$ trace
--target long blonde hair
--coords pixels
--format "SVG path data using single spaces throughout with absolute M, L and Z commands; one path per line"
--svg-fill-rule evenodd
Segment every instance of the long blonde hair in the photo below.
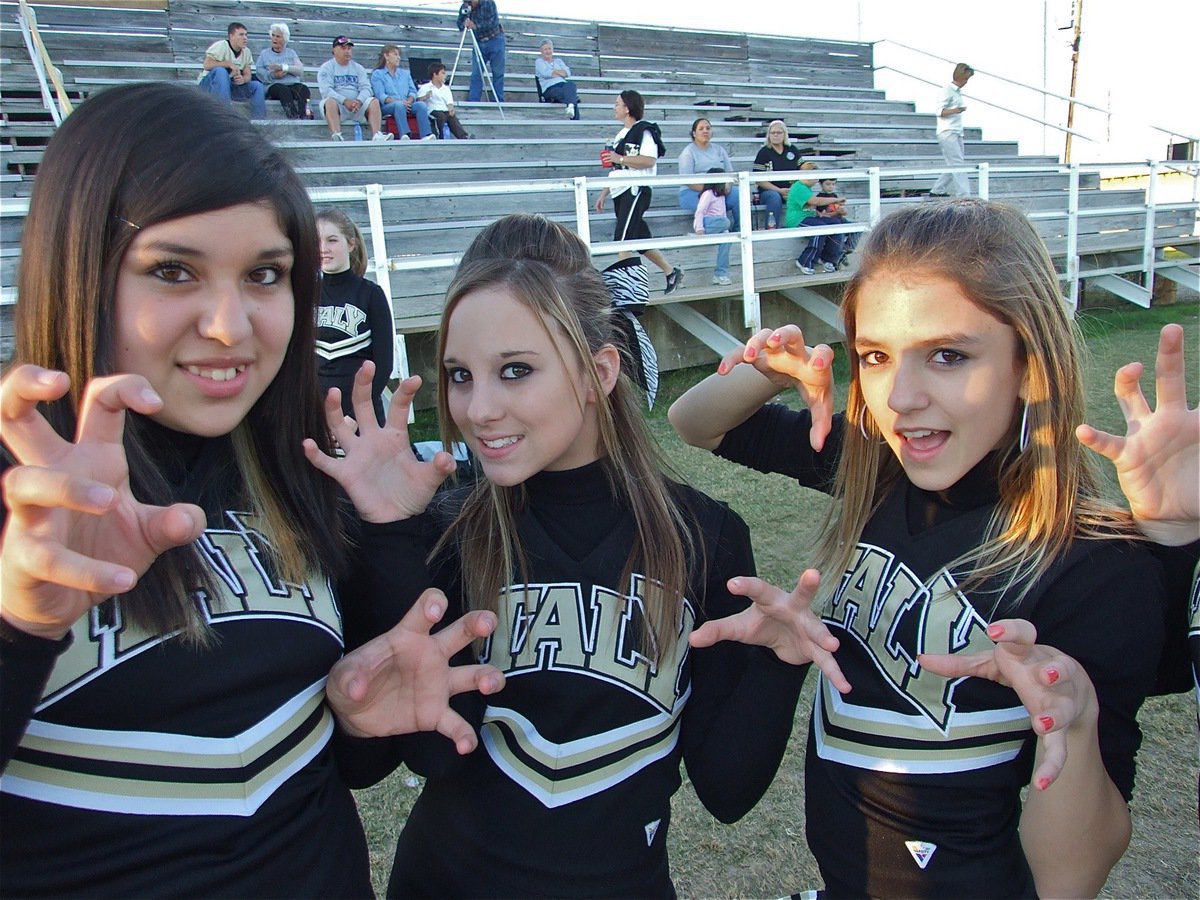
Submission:
M 1093 463 L 1073 435 L 1085 411 L 1078 333 L 1061 296 L 1056 275 L 1045 246 L 1027 218 L 1015 209 L 973 198 L 945 203 L 916 205 L 888 215 L 870 233 L 857 271 L 848 284 L 841 309 L 847 349 L 853 359 L 858 304 L 864 284 L 874 277 L 903 272 L 949 279 L 981 309 L 1016 330 L 1019 357 L 1024 366 L 1028 447 L 1020 450 L 1020 419 L 1014 407 L 1012 428 L 997 454 L 999 500 L 981 545 L 948 565 L 965 591 L 988 583 L 1005 596 L 1008 610 L 1017 604 L 1077 537 L 1104 537 L 1132 532 L 1130 516 L 1102 499 Z M 868 438 L 855 423 L 871 424 L 860 385 L 858 367 L 852 362 L 844 441 L 835 488 L 836 502 L 827 515 L 816 560 L 832 585 L 849 564 L 865 525 L 903 473 L 898 460 L 876 432 Z
M 657 660 L 667 639 L 677 630 L 689 573 L 703 565 L 684 516 L 663 472 L 657 447 L 643 419 L 636 388 L 622 370 L 611 393 L 604 391 L 594 356 L 604 345 L 620 345 L 610 314 L 610 300 L 604 282 L 592 264 L 587 246 L 569 230 L 540 216 L 512 215 L 498 220 L 474 238 L 448 291 L 438 337 L 438 359 L 444 358 L 449 320 L 461 299 L 479 289 L 502 287 L 534 313 L 547 335 L 566 338 L 596 399 L 601 461 L 613 495 L 633 515 L 636 537 L 617 585 L 626 594 L 634 571 L 646 574 L 644 654 Z M 525 555 L 517 534 L 517 517 L 527 502 L 525 485 L 503 487 L 481 478 L 470 493 L 455 521 L 434 549 L 435 556 L 452 543 L 459 554 L 467 600 L 473 608 L 496 609 L 501 589 L 527 579 Z M 450 415 L 447 371 L 438 367 L 438 406 L 443 440 L 447 446 L 463 437 Z

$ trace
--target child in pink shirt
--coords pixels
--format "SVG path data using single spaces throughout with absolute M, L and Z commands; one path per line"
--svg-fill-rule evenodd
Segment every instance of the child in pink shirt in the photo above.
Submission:
M 696 234 L 719 234 L 727 232 L 731 225 L 727 216 L 726 199 L 730 186 L 722 182 L 706 185 L 699 198 L 694 218 L 694 230 Z M 732 283 L 729 273 L 729 263 L 731 244 L 724 243 L 717 246 L 717 256 L 712 283 L 719 285 L 728 285 Z M 709 173 L 725 173 L 722 168 L 710 168 Z

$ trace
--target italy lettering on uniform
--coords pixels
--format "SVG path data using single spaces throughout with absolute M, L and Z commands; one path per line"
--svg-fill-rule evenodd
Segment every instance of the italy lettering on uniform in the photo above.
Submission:
M 340 306 L 326 305 L 318 306 L 316 312 L 316 324 L 318 335 L 315 341 L 315 350 L 319 357 L 330 360 L 352 355 L 371 346 L 372 329 L 363 327 L 367 320 L 367 311 L 351 302 Z M 329 335 L 318 330 L 324 328 L 346 335 L 342 340 L 328 340 Z
M 324 677 L 297 689 L 236 733 L 219 736 L 187 734 L 187 710 L 174 712 L 180 720 L 137 731 L 98 729 L 54 721 L 54 705 L 177 637 L 177 633 L 151 634 L 124 619 L 120 598 L 111 598 L 74 623 L 72 644 L 57 660 L 40 703 L 2 780 L 4 792 L 66 806 L 126 814 L 251 816 L 277 788 L 320 753 L 333 733 L 332 717 L 324 703 Z M 316 628 L 333 656 L 341 645 L 341 617 L 331 585 L 325 575 L 315 575 L 308 585 L 281 583 L 266 562 L 265 543 L 252 515 L 226 510 L 223 528 L 208 528 L 197 544 L 216 577 L 217 596 L 200 595 L 200 608 L 210 624 L 222 627 L 263 619 L 291 621 L 301 628 Z M 216 640 L 235 640 L 235 632 L 225 630 Z M 160 664 L 151 659 L 149 670 Z
M 200 593 L 200 608 L 210 625 L 229 620 L 259 618 L 290 618 L 316 627 L 341 641 L 341 616 L 331 587 L 324 575 L 314 579 L 315 584 L 293 585 L 281 582 L 266 563 L 263 537 L 252 514 L 225 511 L 226 528 L 209 528 L 198 541 L 198 546 L 222 588 L 217 598 Z M 120 598 L 110 598 L 73 624 L 73 643 L 58 659 L 37 710 L 43 709 L 82 686 L 108 668 L 175 637 L 175 634 L 151 634 L 123 620 Z
M 962 711 L 955 697 L 968 679 L 949 679 L 923 670 L 917 662 L 918 654 L 977 653 L 994 647 L 986 632 L 986 623 L 944 568 L 926 582 L 886 549 L 862 542 L 822 617 L 826 622 L 852 638 L 869 659 L 876 674 L 862 673 L 857 677 L 886 685 L 894 701 L 858 706 L 853 693 L 843 698 L 821 678 L 814 715 L 818 748 L 823 757 L 866 768 L 890 771 L 957 771 L 995 764 L 1017 755 L 1029 726 L 1027 713 L 1020 704 Z M 845 672 L 852 685 L 857 683 L 855 672 Z
M 657 662 L 639 649 L 645 580 L 641 575 L 634 575 L 628 596 L 603 587 L 569 583 L 514 585 L 502 593 L 498 610 L 499 622 L 480 659 L 501 669 L 518 696 L 521 677 L 551 672 L 617 685 L 646 702 L 647 716 L 594 734 L 575 735 L 567 741 L 551 741 L 520 709 L 491 705 L 485 711 L 481 732 L 483 745 L 497 766 L 547 807 L 557 807 L 600 792 L 671 753 L 678 739 L 678 719 L 690 691 L 680 684 L 688 650 L 687 640 L 697 621 L 694 607 L 686 599 L 677 631 Z

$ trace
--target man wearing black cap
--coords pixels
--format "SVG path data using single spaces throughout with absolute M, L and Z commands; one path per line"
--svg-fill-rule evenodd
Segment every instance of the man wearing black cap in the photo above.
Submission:
M 341 123 L 343 119 L 369 125 L 372 141 L 387 141 L 392 139 L 392 134 L 381 130 L 381 111 L 379 103 L 374 97 L 368 73 L 362 66 L 353 60 L 353 41 L 341 34 L 332 41 L 332 58 L 320 66 L 317 76 L 324 114 L 333 140 L 342 141 Z

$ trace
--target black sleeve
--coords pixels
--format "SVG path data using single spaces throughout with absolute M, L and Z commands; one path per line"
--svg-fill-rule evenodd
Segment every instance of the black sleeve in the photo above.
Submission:
M 69 633 L 59 640 L 50 640 L 30 635 L 0 619 L 0 731 L 0 773 L 5 769 L 25 732 L 58 656 L 69 647 L 72 639 Z
M 1193 660 L 1189 643 L 1193 612 L 1200 597 L 1200 541 L 1188 545 L 1173 547 L 1151 544 L 1147 547 L 1163 567 L 1165 579 L 1165 603 L 1166 631 L 1163 649 L 1153 691 L 1154 695 L 1189 692 L 1197 687 L 1193 667 L 1200 659 Z
M 372 358 L 375 365 L 375 373 L 372 385 L 372 396 L 377 397 L 381 395 L 391 377 L 394 362 L 395 324 L 384 292 L 378 285 L 371 283 L 371 295 L 368 305 L 368 320 L 372 336 Z
M 364 522 L 358 527 L 357 544 L 347 576 L 339 581 L 338 594 L 343 617 L 343 632 L 347 652 L 390 629 L 400 620 L 424 590 L 432 584 L 432 576 L 425 560 L 435 526 L 429 514 L 410 519 L 379 525 Z M 340 773 L 351 788 L 368 787 L 390 774 L 404 759 L 405 744 L 401 738 L 358 738 L 347 735 L 339 727 L 335 731 L 333 749 Z
M 691 695 L 685 708 L 681 737 L 684 762 L 698 798 L 718 820 L 731 824 L 752 809 L 772 782 L 790 736 L 797 700 L 808 666 L 793 666 L 780 662 L 770 650 L 729 642 L 691 651 Z M 726 580 L 736 575 L 754 575 L 755 571 L 748 528 L 738 515 L 727 509 L 715 551 L 709 559 L 704 600 L 704 618 L 721 618 L 744 609 L 748 601 L 727 593 Z
M 385 586 L 390 578 L 402 586 L 400 590 L 384 589 L 384 595 L 376 598 L 375 606 L 381 633 L 398 622 L 427 587 L 437 587 L 446 594 L 448 601 L 446 614 L 435 630 L 440 630 L 460 618 L 466 611 L 457 555 L 453 550 L 444 551 L 431 563 L 426 562 L 427 555 L 448 524 L 450 513 L 436 500 L 431 510 L 421 516 L 383 526 L 366 526 L 372 530 L 382 530 L 393 546 L 389 551 L 373 553 L 367 567 L 375 572 L 374 581 Z M 466 758 L 459 754 L 450 740 L 435 732 L 426 732 L 383 739 L 392 742 L 391 751 L 413 771 L 425 777 L 445 775 L 457 770 Z M 452 697 L 450 706 L 479 732 L 487 699 L 474 691 Z M 453 658 L 451 665 L 468 665 L 476 662 L 472 647 L 467 647 Z M 406 575 L 396 578 L 397 559 L 405 559 L 411 566 Z
M 728 432 L 714 452 L 724 458 L 764 473 L 778 473 L 797 480 L 801 485 L 832 493 L 845 424 L 843 414 L 835 415 L 831 432 L 821 452 L 813 452 L 810 443 L 811 414 L 806 410 L 794 410 L 780 403 L 767 403 L 744 422 Z
M 1135 759 L 1142 735 L 1136 719 L 1139 708 L 1154 685 L 1165 629 L 1163 570 L 1143 544 L 1119 540 L 1080 540 L 1040 600 L 1034 623 L 1038 630 L 1038 642 L 1061 650 L 1076 659 L 1087 672 L 1095 688 L 1100 710 L 1098 727 L 1100 750 L 1109 776 L 1128 802 L 1134 786 Z

